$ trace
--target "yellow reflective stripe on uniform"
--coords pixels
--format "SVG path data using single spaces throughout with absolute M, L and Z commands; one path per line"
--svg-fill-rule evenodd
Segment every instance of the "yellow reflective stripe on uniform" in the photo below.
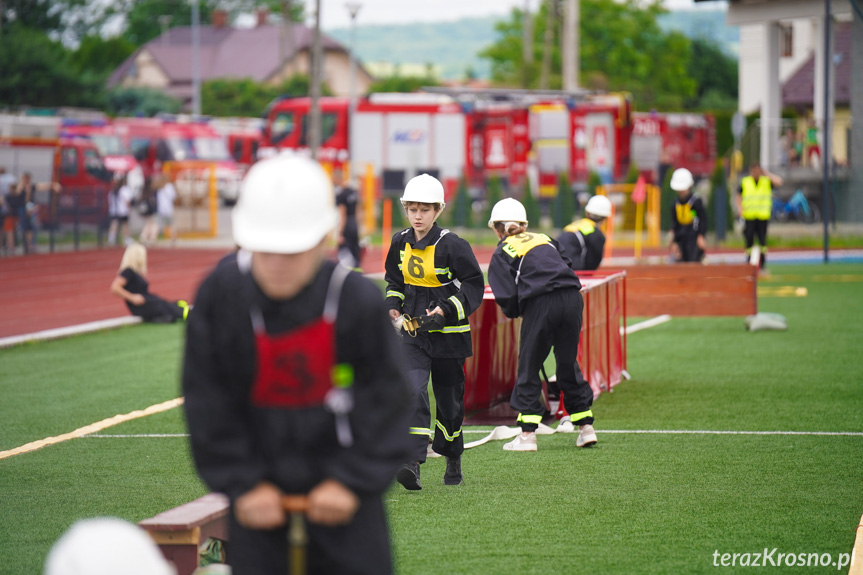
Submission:
M 522 422 L 530 424 L 537 424 L 541 423 L 542 419 L 542 415 L 526 415 L 519 413 L 517 420 L 517 422 Z
M 435 274 L 440 275 L 446 276 L 448 279 L 452 279 L 452 273 L 449 268 L 435 268 Z
M 411 427 L 409 432 L 410 434 L 419 435 L 431 436 L 431 428 Z
M 584 418 L 593 417 L 593 414 L 591 410 L 587 410 L 587 411 L 576 413 L 570 415 L 570 420 L 574 423 Z
M 577 222 L 572 223 L 568 225 L 563 230 L 571 233 L 580 232 L 584 235 L 588 235 L 594 232 L 596 228 L 594 221 L 587 218 L 583 218 Z
M 461 325 L 459 326 L 447 326 L 440 330 L 429 330 L 429 333 L 462 333 L 470 331 L 470 325 Z
M 402 300 L 406 299 L 405 298 L 404 294 L 400 292 L 392 290 L 387 290 L 385 297 L 396 297 Z
M 457 310 L 458 316 L 458 321 L 462 321 L 465 317 L 464 309 L 461 303 L 456 295 L 448 297 L 448 300 L 452 301 L 455 306 Z
M 435 421 L 436 426 L 442 433 L 447 441 L 452 442 L 462 434 L 462 430 L 460 429 L 454 432 L 452 435 L 448 434 L 447 430 L 439 420 Z
M 523 256 L 530 250 L 539 245 L 549 244 L 551 241 L 549 237 L 544 234 L 523 232 L 519 234 L 513 235 L 506 238 L 502 247 L 502 250 L 513 258 Z

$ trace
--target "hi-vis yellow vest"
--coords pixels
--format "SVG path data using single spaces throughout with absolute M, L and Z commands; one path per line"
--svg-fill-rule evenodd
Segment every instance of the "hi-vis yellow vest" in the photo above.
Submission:
M 771 215 L 772 203 L 772 189 L 770 179 L 763 176 L 759 178 L 758 183 L 752 176 L 748 176 L 741 179 L 742 197 L 742 215 L 745 220 L 769 220 Z

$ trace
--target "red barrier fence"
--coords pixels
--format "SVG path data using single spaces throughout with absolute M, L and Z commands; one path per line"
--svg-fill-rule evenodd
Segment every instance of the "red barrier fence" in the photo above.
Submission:
M 625 272 L 598 272 L 579 276 L 583 285 L 582 293 L 585 301 L 582 330 L 579 348 L 579 363 L 596 396 L 618 384 L 626 367 L 626 342 L 620 328 L 625 326 Z M 480 411 L 508 401 L 516 380 L 521 319 L 511 319 L 504 316 L 495 302 L 491 290 L 487 287 L 483 303 L 470 319 L 474 355 L 466 361 L 465 409 L 467 413 Z

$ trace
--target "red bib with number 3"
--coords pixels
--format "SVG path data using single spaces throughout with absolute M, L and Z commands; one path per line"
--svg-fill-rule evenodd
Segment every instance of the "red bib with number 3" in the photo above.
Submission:
M 257 373 L 252 390 L 252 403 L 258 407 L 301 408 L 323 405 L 325 397 L 332 387 L 332 370 L 334 363 L 334 325 L 322 318 L 285 334 L 269 335 L 263 328 L 256 334 L 257 360 Z

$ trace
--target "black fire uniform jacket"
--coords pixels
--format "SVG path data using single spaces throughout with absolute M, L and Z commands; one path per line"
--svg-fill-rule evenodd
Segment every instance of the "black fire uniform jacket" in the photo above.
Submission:
M 671 207 L 671 219 L 674 242 L 680 246 L 681 258 L 684 262 L 700 261 L 703 257 L 703 253 L 697 246 L 697 237 L 706 235 L 708 226 L 707 213 L 701 198 L 690 193 L 685 199 L 678 198 Z
M 482 303 L 485 279 L 468 242 L 435 223 L 426 236 L 417 242 L 412 227 L 394 234 L 385 264 L 387 286 L 386 299 L 388 308 L 413 317 L 428 315 L 426 311 L 438 306 L 444 311 L 446 322 L 442 329 L 418 334 L 416 338 L 404 338 L 405 343 L 421 346 L 431 358 L 466 358 L 472 356 L 469 317 Z
M 410 398 L 405 372 L 397 354 L 398 346 L 378 287 L 352 271 L 345 278 L 338 301 L 335 325 L 335 363 L 352 371 L 353 408 L 347 415 L 353 443 L 346 446 L 337 433 L 337 416 L 322 405 L 293 408 L 254 405 L 250 397 L 259 369 L 257 364 L 256 337 L 251 315 L 258 311 L 268 335 L 286 334 L 320 320 L 336 263 L 325 262 L 312 282 L 291 300 L 273 301 L 262 293 L 248 272 L 249 253 L 241 251 L 236 258 L 225 258 L 202 283 L 188 321 L 182 382 L 193 457 L 200 476 L 210 489 L 227 494 L 232 502 L 262 481 L 272 482 L 287 494 L 306 494 L 325 479 L 336 479 L 360 497 L 360 507 L 351 524 L 335 528 L 309 524 L 309 573 L 390 573 L 391 567 L 386 521 L 381 498 L 408 452 L 408 409 Z M 231 554 L 235 574 L 287 572 L 286 530 L 254 531 L 241 528 L 231 516 Z
M 589 218 L 583 218 L 577 222 L 573 222 L 564 228 L 558 239 L 559 244 L 564 248 L 565 254 L 571 259 L 573 271 L 586 270 L 590 271 L 598 269 L 602 259 L 605 242 L 605 236 L 595 221 Z
M 526 301 L 530 299 L 557 289 L 571 287 L 580 290 L 582 285 L 571 269 L 571 262 L 556 240 L 539 233 L 526 232 L 501 240 L 492 256 L 488 271 L 489 280 L 496 302 L 507 317 L 514 318 L 523 315 Z

